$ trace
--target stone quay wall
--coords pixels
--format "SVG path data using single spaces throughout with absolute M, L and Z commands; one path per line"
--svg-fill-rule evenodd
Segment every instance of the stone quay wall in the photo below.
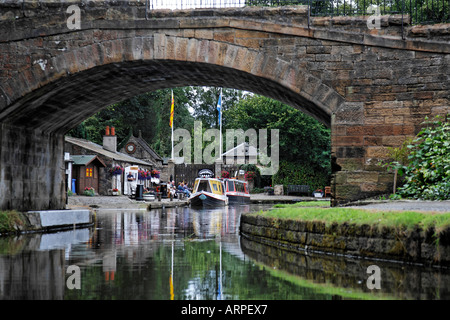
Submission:
M 339 224 L 335 223 L 329 225 L 320 221 L 302 221 L 283 219 L 269 218 L 257 215 L 247 214 L 241 216 L 241 224 L 240 231 L 242 236 L 251 240 L 291 251 L 331 254 L 361 258 L 389 260 L 418 264 L 450 267 L 450 228 L 440 231 L 438 239 L 435 235 L 437 231 L 433 228 L 426 230 L 418 228 L 409 230 L 392 227 L 377 227 L 366 225 L 359 226 L 346 223 Z
M 0 229 L 0 236 L 4 236 L 14 234 L 40 232 L 52 232 L 71 229 L 90 227 L 95 223 L 96 216 L 92 211 L 84 209 L 78 209 L 74 210 L 47 210 L 39 211 L 19 212 L 11 213 L 11 215 L 15 214 L 15 216 L 10 218 L 13 220 L 9 228 L 4 229 Z

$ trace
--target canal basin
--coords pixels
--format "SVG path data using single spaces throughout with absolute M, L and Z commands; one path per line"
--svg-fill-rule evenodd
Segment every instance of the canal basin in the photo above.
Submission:
M 269 209 L 272 205 L 259 205 L 254 204 L 210 210 L 197 209 L 186 207 L 147 210 L 134 208 L 118 209 L 108 208 L 96 210 L 97 222 L 94 227 L 46 234 L 35 234 L 0 238 L 0 299 L 12 300 L 16 299 L 83 300 L 99 299 L 106 300 L 120 299 L 124 300 L 244 300 L 251 299 L 274 300 L 385 299 L 449 299 L 450 275 L 448 271 L 388 262 L 350 259 L 343 257 L 297 254 L 250 242 L 239 236 L 239 223 L 241 214 L 256 210 Z M 380 291 L 367 288 L 367 267 L 374 264 L 380 266 L 382 278 Z M 70 289 L 68 285 L 71 274 L 66 272 L 70 266 L 79 267 L 81 289 Z

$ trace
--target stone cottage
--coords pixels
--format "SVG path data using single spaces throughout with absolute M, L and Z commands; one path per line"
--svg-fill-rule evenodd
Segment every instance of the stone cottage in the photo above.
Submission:
M 151 164 L 154 168 L 158 169 L 162 169 L 163 164 L 163 160 L 150 146 L 142 137 L 141 131 L 139 131 L 138 137 L 135 137 L 130 129 L 130 132 L 126 138 L 118 145 L 118 151 L 147 162 Z
M 135 179 L 132 188 L 134 189 L 137 183 L 148 184 L 148 181 L 139 181 L 138 170 L 150 171 L 155 168 L 155 164 L 144 160 L 139 159 L 128 154 L 117 151 L 117 136 L 115 135 L 114 128 L 107 128 L 103 140 L 102 146 L 87 140 L 66 136 L 65 139 L 65 152 L 70 154 L 73 160 L 79 160 L 80 156 L 90 156 L 83 159 L 94 158 L 100 161 L 95 163 L 103 163 L 105 166 L 97 165 L 98 175 L 98 190 L 95 191 L 100 195 L 110 195 L 114 189 L 118 189 L 121 194 L 131 194 L 125 178 L 128 173 L 132 173 Z M 121 174 L 114 170 L 118 166 L 124 170 Z M 76 170 L 77 163 L 73 162 L 73 172 L 77 172 Z M 83 173 L 90 175 L 90 171 L 81 171 Z M 72 189 L 72 184 L 70 184 L 68 189 Z M 74 175 L 71 179 L 78 179 Z M 75 182 L 76 186 L 79 183 Z
M 153 150 L 147 142 L 143 138 L 140 130 L 137 137 L 134 136 L 131 129 L 128 136 L 124 138 L 117 148 L 119 152 L 123 153 L 151 164 L 153 169 L 159 170 L 160 174 L 161 180 L 166 181 L 169 179 L 168 170 L 168 165 L 160 155 Z

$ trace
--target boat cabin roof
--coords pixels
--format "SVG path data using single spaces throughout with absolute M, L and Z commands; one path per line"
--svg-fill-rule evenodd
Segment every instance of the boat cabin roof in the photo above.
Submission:
M 222 185 L 222 181 L 212 178 L 197 178 L 195 181 L 193 191 L 194 193 L 202 191 L 210 192 L 210 193 L 222 195 L 224 194 L 224 189 Z

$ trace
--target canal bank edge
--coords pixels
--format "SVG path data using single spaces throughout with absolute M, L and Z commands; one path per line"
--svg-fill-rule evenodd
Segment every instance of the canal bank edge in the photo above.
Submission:
M 281 219 L 251 214 L 244 214 L 241 216 L 240 231 L 241 235 L 247 239 L 286 250 L 307 253 L 315 253 L 332 254 L 360 258 L 377 259 L 443 267 L 450 268 L 450 228 L 441 230 L 437 239 L 434 228 L 423 230 L 418 227 L 411 230 L 400 229 L 393 227 L 372 227 L 368 225 L 357 225 L 346 223 L 333 223 L 328 225 L 324 222 L 318 221 L 301 221 L 286 219 Z
M 55 210 L 39 211 L 19 212 L 15 211 L 6 213 L 10 216 L 10 220 L 7 226 L 3 226 L 0 230 L 0 236 L 15 234 L 37 232 L 51 232 L 70 229 L 88 227 L 93 225 L 95 221 L 95 213 L 89 210 L 77 209 L 79 210 Z

